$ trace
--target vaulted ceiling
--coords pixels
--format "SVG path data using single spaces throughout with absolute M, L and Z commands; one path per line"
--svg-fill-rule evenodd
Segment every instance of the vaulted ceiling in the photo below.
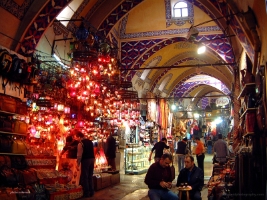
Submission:
M 244 2 L 241 9 L 239 1 L 231 0 L 188 0 L 190 7 L 190 18 L 187 22 L 171 19 L 171 0 L 83 0 L 77 9 L 66 27 L 56 20 L 56 16 L 71 2 L 67 0 L 10 0 L 0 2 L 0 27 L 1 32 L 0 45 L 10 49 L 26 57 L 32 54 L 38 54 L 43 63 L 53 65 L 54 61 L 51 55 L 52 50 L 57 52 L 66 65 L 70 63 L 68 56 L 70 40 L 80 24 L 82 18 L 86 27 L 94 31 L 96 30 L 118 47 L 121 66 L 121 75 L 124 80 L 132 81 L 133 89 L 137 91 L 140 98 L 145 97 L 148 91 L 160 97 L 173 97 L 182 99 L 184 97 L 195 97 L 193 104 L 199 104 L 201 96 L 203 107 L 210 101 L 204 96 L 219 95 L 230 95 L 235 78 L 235 70 L 238 66 L 236 62 L 244 48 L 253 63 L 255 51 L 255 41 L 242 20 L 242 13 L 247 11 L 248 6 L 253 7 L 253 0 L 250 6 Z M 192 25 L 197 27 L 199 33 L 195 41 L 190 41 L 186 39 L 189 29 Z M 200 55 L 196 53 L 199 44 L 205 44 L 207 48 L 206 53 Z M 73 0 L 72 8 L 80 1 Z

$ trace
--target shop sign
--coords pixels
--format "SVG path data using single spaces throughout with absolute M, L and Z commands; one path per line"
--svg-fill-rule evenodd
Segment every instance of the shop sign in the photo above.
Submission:
M 221 97 L 217 99 L 216 100 L 216 106 L 224 106 L 228 104 L 229 104 L 229 99 L 226 97 Z

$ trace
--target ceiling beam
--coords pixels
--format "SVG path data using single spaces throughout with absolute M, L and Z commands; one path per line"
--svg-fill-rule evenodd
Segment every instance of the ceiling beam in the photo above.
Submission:
M 235 62 L 233 63 L 221 63 L 205 64 L 197 64 L 191 65 L 193 64 L 187 65 L 170 66 L 157 66 L 141 68 L 130 68 L 126 69 L 120 68 L 120 70 L 125 71 L 132 71 L 139 70 L 156 69 L 158 70 L 163 69 L 169 69 L 184 68 L 201 67 L 206 67 L 210 66 L 212 67 L 214 66 L 219 67 L 224 66 L 222 67 L 229 66 L 235 66 L 238 64 Z

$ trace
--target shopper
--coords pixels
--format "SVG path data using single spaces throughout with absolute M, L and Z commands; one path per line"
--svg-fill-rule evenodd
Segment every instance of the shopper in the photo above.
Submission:
M 66 153 L 66 158 L 77 159 L 77 147 L 79 142 L 76 138 L 76 130 L 72 131 L 66 138 L 66 143 L 62 150 L 60 154 L 60 157 Z
M 61 152 L 59 158 L 60 156 L 58 171 L 60 172 L 58 173 L 64 174 L 68 176 L 68 181 L 72 184 L 79 185 L 80 175 L 80 169 L 78 168 L 79 169 L 76 168 L 77 152 L 77 147 L 79 142 L 76 138 L 75 131 L 77 130 L 73 130 L 66 138 L 66 143 Z M 66 158 L 61 157 L 66 153 Z
M 175 153 L 178 147 L 179 138 L 180 137 L 176 136 L 173 141 L 173 145 L 174 151 Z
M 211 154 L 212 154 L 212 141 L 210 136 L 208 136 L 207 141 L 207 145 L 208 151 L 207 149 L 208 152 L 206 153 Z
M 185 168 L 181 170 L 178 176 L 176 186 L 178 187 L 186 185 L 192 188 L 193 189 L 189 191 L 190 197 L 191 200 L 201 200 L 201 191 L 204 185 L 204 175 L 203 170 L 202 170 L 198 167 L 195 166 L 193 157 L 189 155 L 186 155 L 185 158 Z
M 80 143 L 78 144 L 77 161 L 77 166 L 79 167 L 81 163 L 81 171 L 80 184 L 81 186 L 82 184 L 84 197 L 91 197 L 94 195 L 93 178 L 94 163 L 95 159 L 94 153 L 93 144 L 91 140 L 85 138 L 83 133 L 79 132 L 77 132 L 75 137 L 79 138 Z
M 158 199 L 165 200 L 178 200 L 178 195 L 171 191 L 172 185 L 172 180 L 171 173 L 170 164 L 172 161 L 172 155 L 170 154 L 163 154 L 160 159 L 160 160 L 152 164 L 149 168 L 145 177 L 145 178 L 144 182 L 147 184 L 149 189 L 148 194 L 150 200 L 160 200 Z
M 163 150 L 165 149 L 169 149 L 170 147 L 165 144 L 167 144 L 167 140 L 166 138 L 162 138 L 161 141 L 157 142 L 151 150 L 148 160 L 151 161 L 152 154 L 155 149 L 155 155 L 154 160 L 155 162 L 159 161 L 161 157 L 163 154 Z
M 116 154 L 116 142 L 115 138 L 111 135 L 111 132 L 108 138 L 107 137 L 106 144 L 105 155 L 107 159 L 109 167 L 110 166 L 111 166 L 111 170 L 114 171 L 116 171 L 116 166 L 115 162 Z
M 205 148 L 203 143 L 201 142 L 199 137 L 196 137 L 195 140 L 197 144 L 196 147 L 195 152 L 197 160 L 198 167 L 203 170 L 203 174 L 204 172 L 204 160 L 205 156 L 204 151 L 205 151 L 204 147 Z
M 214 143 L 214 147 L 213 148 L 215 156 L 214 155 L 215 159 L 215 162 L 224 163 L 227 161 L 227 157 L 229 156 L 229 151 L 227 145 L 227 144 L 222 138 L 222 134 L 218 134 L 218 140 Z
M 184 167 L 184 159 L 187 152 L 186 153 L 187 145 L 187 138 L 183 138 L 180 142 L 179 140 L 177 147 L 178 145 L 178 147 L 176 151 L 178 163 L 178 171 L 182 170 Z

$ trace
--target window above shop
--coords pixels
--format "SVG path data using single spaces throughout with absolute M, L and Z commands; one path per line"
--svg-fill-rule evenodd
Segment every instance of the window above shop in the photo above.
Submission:
M 166 25 L 167 27 L 172 25 L 173 24 L 178 25 L 176 26 L 180 26 L 184 25 L 187 21 L 189 24 L 193 24 L 194 20 L 194 12 L 193 5 L 185 0 L 167 0 L 165 1 L 166 13 Z
M 173 10 L 173 17 L 175 18 L 179 18 L 188 17 L 188 6 L 186 2 L 182 1 L 179 1 L 174 5 Z

